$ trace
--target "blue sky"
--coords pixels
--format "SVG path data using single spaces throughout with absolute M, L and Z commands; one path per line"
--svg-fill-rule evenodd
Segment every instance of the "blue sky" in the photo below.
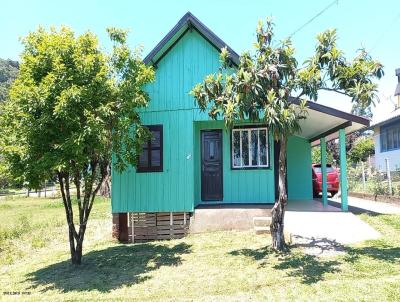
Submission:
M 18 59 L 22 48 L 18 39 L 39 26 L 68 25 L 78 33 L 90 30 L 99 36 L 101 44 L 105 47 L 109 46 L 105 28 L 111 26 L 131 29 L 129 43 L 133 46 L 141 43 L 144 47 L 145 56 L 188 10 L 195 15 L 229 45 L 239 53 L 252 47 L 257 20 L 272 16 L 276 25 L 276 39 L 282 39 L 291 34 L 333 1 L 331 0 L 307 1 L 291 1 L 287 0 L 273 1 L 266 0 L 252 1 L 203 0 L 199 1 L 129 1 L 125 0 L 101 1 L 80 1 L 76 0 L 60 1 L 41 0 L 31 1 L 10 0 L 1 2 L 2 14 L 0 21 L 0 58 Z M 320 16 L 293 36 L 293 40 L 299 62 L 311 55 L 315 45 L 315 35 L 328 28 L 337 28 L 339 39 L 338 44 L 348 57 L 354 57 L 357 49 L 364 47 L 371 52 L 372 56 L 380 60 L 385 66 L 385 77 L 379 82 L 381 103 L 373 110 L 375 119 L 380 119 L 395 108 L 389 98 L 393 95 L 397 80 L 394 74 L 395 68 L 400 68 L 400 6 L 398 0 L 340 0 Z M 351 107 L 349 100 L 341 96 L 325 93 L 320 96 L 319 102 L 340 109 L 348 111 Z

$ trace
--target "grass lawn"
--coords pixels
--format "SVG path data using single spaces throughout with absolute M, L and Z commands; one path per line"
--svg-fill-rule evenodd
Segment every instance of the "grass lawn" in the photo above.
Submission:
M 74 268 L 69 261 L 67 235 L 63 208 L 60 200 L 23 198 L 19 199 L 0 199 L 0 299 L 7 301 L 13 299 L 6 292 L 29 292 L 14 298 L 26 301 L 94 300 L 139 301 L 251 301 L 281 300 L 370 301 L 395 301 L 400 299 L 400 215 L 360 216 L 384 235 L 381 239 L 347 247 L 342 255 L 322 258 L 306 255 L 295 247 L 287 254 L 275 254 L 269 250 L 270 238 L 248 232 L 220 232 L 189 236 L 184 239 L 152 243 L 128 245 L 119 244 L 111 239 L 111 226 L 110 203 L 107 199 L 97 199 L 85 239 L 83 265 Z

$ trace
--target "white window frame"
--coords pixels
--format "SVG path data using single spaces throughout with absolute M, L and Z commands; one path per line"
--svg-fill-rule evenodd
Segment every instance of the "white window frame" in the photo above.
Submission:
M 231 161 L 233 169 L 241 169 L 264 168 L 269 168 L 269 144 L 268 127 L 244 127 L 242 128 L 236 128 L 232 129 L 231 138 Z M 260 165 L 260 139 L 259 134 L 262 130 L 266 131 L 266 165 Z M 258 165 L 253 165 L 252 162 L 251 138 L 251 131 L 257 131 L 257 137 L 258 142 L 257 144 L 258 148 L 257 157 L 258 155 L 257 161 Z M 248 137 L 248 147 L 249 161 L 249 165 L 243 165 L 242 151 L 242 136 L 245 132 Z M 234 156 L 235 152 L 234 148 L 234 133 L 239 131 L 240 149 L 240 165 L 235 165 Z

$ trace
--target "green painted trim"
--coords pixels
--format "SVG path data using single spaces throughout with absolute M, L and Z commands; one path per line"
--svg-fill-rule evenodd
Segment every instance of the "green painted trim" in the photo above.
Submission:
M 340 128 L 339 133 L 339 137 L 340 159 L 340 176 L 341 198 L 341 205 L 342 211 L 348 211 L 348 193 L 347 172 L 346 151 L 345 130 Z
M 327 197 L 327 170 L 326 166 L 327 162 L 326 155 L 326 142 L 325 137 L 324 137 L 320 139 L 321 157 L 321 162 L 322 182 L 322 202 L 324 206 L 327 206 L 328 202 Z

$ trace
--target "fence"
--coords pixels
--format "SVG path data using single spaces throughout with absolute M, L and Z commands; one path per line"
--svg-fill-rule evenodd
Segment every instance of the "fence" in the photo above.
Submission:
M 46 182 L 43 186 L 43 187 L 37 190 L 30 190 L 25 188 L 17 189 L 11 189 L 0 191 L 0 197 L 17 196 L 36 197 L 41 198 L 39 197 L 50 198 L 57 198 L 61 197 L 61 193 L 60 189 L 59 184 L 52 182 Z M 72 186 L 71 185 L 70 191 L 71 189 L 71 193 L 77 192 L 76 191 L 76 187 Z
M 394 171 L 390 171 L 390 163 L 391 162 L 387 161 L 387 166 L 385 171 L 379 171 L 375 169 L 375 167 L 368 162 L 362 162 L 348 166 L 348 174 L 349 192 L 372 194 L 376 196 L 381 195 L 389 196 L 393 196 L 400 197 L 400 170 Z

